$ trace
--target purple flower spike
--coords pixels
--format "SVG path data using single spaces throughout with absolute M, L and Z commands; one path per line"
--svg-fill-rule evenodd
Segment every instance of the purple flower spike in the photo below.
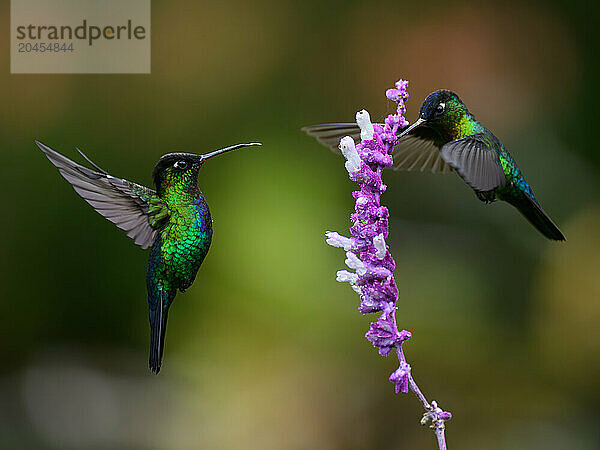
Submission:
M 387 98 L 397 103 L 396 114 L 389 115 L 382 125 L 371 123 L 369 113 L 363 109 L 356 114 L 356 121 L 361 131 L 361 141 L 357 146 L 350 136 L 341 139 L 339 147 L 346 160 L 345 166 L 351 180 L 359 184 L 359 189 L 352 194 L 355 199 L 355 211 L 351 216 L 350 238 L 334 232 L 326 232 L 327 242 L 330 246 L 342 248 L 346 251 L 346 264 L 349 270 L 337 271 L 337 281 L 350 283 L 352 289 L 360 295 L 359 311 L 363 314 L 381 312 L 379 318 L 371 324 L 365 336 L 378 350 L 382 356 L 387 356 L 395 349 L 400 366 L 388 379 L 395 384 L 395 393 L 414 391 L 426 410 L 421 423 L 430 423 L 437 437 L 440 450 L 446 450 L 444 433 L 445 423 L 452 415 L 438 407 L 434 401 L 430 405 L 412 377 L 410 365 L 406 361 L 402 344 L 412 337 L 408 330 L 398 331 L 395 316 L 398 291 L 393 275 L 395 263 L 389 251 L 387 241 L 389 233 L 388 209 L 380 204 L 380 197 L 387 190 L 382 178 L 383 169 L 393 165 L 393 149 L 398 142 L 397 133 L 409 124 L 404 117 L 408 81 L 399 80 L 394 88 L 386 91 Z
M 360 185 L 360 189 L 352 194 L 356 198 L 355 212 L 352 216 L 353 224 L 350 229 L 351 237 L 347 238 L 333 232 L 327 232 L 327 244 L 346 249 L 346 265 L 355 272 L 344 271 L 338 272 L 337 280 L 350 282 L 361 297 L 360 312 L 365 313 L 384 311 L 379 320 L 371 324 L 367 337 L 379 350 L 382 355 L 386 355 L 405 340 L 397 329 L 394 317 L 395 306 L 398 298 L 398 292 L 393 276 L 395 265 L 387 246 L 386 239 L 388 235 L 388 209 L 380 204 L 380 198 L 386 187 L 382 180 L 383 168 L 393 165 L 392 151 L 397 141 L 396 132 L 407 124 L 404 118 L 407 82 L 401 80 L 396 83 L 396 88 L 388 90 L 387 97 L 398 103 L 397 114 L 389 115 L 383 126 L 371 124 L 369 113 L 364 110 L 357 112 L 356 121 L 361 131 L 361 142 L 357 146 L 351 137 L 345 137 L 340 142 L 340 149 L 347 161 L 345 165 L 351 179 Z

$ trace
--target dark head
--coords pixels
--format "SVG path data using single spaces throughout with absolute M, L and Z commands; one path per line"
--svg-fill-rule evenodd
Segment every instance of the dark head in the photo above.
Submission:
M 249 143 L 247 144 L 239 144 L 217 150 L 207 154 L 202 155 L 198 155 L 190 153 L 170 153 L 162 156 L 156 164 L 153 173 L 153 177 L 155 186 L 159 195 L 162 193 L 167 186 L 178 185 L 182 184 L 186 186 L 197 187 L 198 172 L 206 160 L 223 153 L 240 148 L 249 146 L 262 145 L 259 143 Z
M 429 94 L 421 106 L 418 120 L 401 133 L 399 137 L 403 136 L 419 126 L 425 126 L 436 129 L 441 132 L 453 128 L 455 124 L 461 121 L 462 117 L 470 114 L 467 108 L 457 95 L 453 92 L 446 90 L 438 90 Z

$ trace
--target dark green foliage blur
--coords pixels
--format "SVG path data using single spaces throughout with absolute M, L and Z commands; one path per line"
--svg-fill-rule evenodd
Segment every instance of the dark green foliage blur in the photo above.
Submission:
M 597 22 L 586 2 L 480 3 L 447 2 L 197 1 L 152 1 L 152 75 L 9 75 L 9 39 L 2 41 L 0 64 L 0 112 L 3 258 L 0 262 L 0 355 L 0 448 L 81 449 L 145 448 L 308 449 L 435 448 L 433 433 L 418 425 L 422 409 L 412 394 L 396 396 L 387 378 L 396 367 L 393 358 L 381 358 L 364 338 L 370 320 L 357 312 L 358 298 L 347 286 L 335 282 L 335 271 L 343 268 L 344 253 L 325 246 L 325 230 L 346 231 L 353 202 L 343 160 L 298 131 L 302 125 L 349 120 L 364 106 L 377 121 L 393 108 L 383 94 L 398 78 L 410 79 L 407 117 L 413 121 L 423 98 L 437 88 L 452 89 L 510 150 L 543 206 L 568 238 L 564 245 L 546 240 L 506 204 L 482 205 L 459 177 L 388 171 L 383 177 L 389 188 L 382 200 L 391 210 L 391 246 L 400 293 L 398 324 L 414 333 L 405 350 L 421 389 L 455 416 L 446 426 L 450 449 L 596 449 L 600 443 L 600 176 L 600 158 L 595 134 Z M 111 174 L 151 186 L 151 171 L 159 156 L 172 150 L 201 153 L 238 142 L 261 141 L 263 146 L 213 159 L 201 170 L 200 183 L 214 218 L 214 242 L 191 290 L 177 298 L 170 311 L 163 370 L 157 378 L 147 369 L 148 329 L 145 278 L 146 253 L 78 197 L 34 144 L 34 138 L 75 159 L 77 146 Z M 0 24 L 8 37 L 9 3 L 1 4 Z

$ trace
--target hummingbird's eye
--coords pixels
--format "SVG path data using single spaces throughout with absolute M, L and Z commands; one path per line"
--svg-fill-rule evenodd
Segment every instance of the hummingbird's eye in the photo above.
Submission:
M 445 108 L 445 103 L 441 103 L 437 105 L 436 109 L 436 113 L 438 114 L 442 114 L 444 112 Z
M 174 164 L 174 168 L 181 170 L 185 170 L 188 166 L 188 164 L 186 161 L 182 160 L 179 161 L 178 161 Z

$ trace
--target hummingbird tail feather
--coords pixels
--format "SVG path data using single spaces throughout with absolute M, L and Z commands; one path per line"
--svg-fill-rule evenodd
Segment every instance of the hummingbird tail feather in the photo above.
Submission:
M 538 229 L 543 235 L 550 239 L 560 241 L 566 241 L 565 237 L 559 229 L 545 212 L 535 198 L 532 198 L 523 192 L 520 197 L 516 199 L 505 199 L 518 209 L 532 225 Z
M 161 367 L 166 329 L 168 310 L 165 306 L 166 294 L 162 289 L 159 292 L 159 301 L 153 310 L 151 307 L 149 312 L 150 320 L 151 334 L 150 347 L 149 366 L 154 374 L 158 374 Z

